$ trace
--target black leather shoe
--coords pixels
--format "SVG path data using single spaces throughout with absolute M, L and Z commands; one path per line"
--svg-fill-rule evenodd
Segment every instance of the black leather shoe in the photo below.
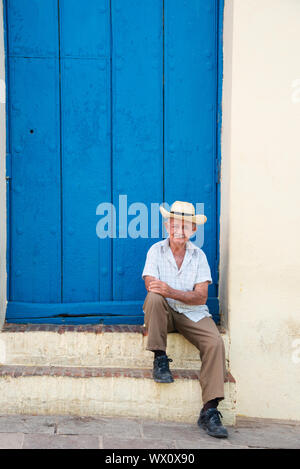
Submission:
M 168 358 L 167 355 L 163 355 L 154 359 L 153 366 L 153 375 L 154 381 L 158 382 L 159 383 L 172 383 L 174 380 L 171 373 L 169 369 L 169 362 L 172 362 L 173 360 Z
M 201 410 L 200 415 L 198 422 L 199 427 L 205 429 L 208 435 L 218 438 L 227 438 L 228 434 L 227 429 L 221 424 L 220 416 L 223 417 L 221 413 L 215 408 L 211 408 L 206 411 Z

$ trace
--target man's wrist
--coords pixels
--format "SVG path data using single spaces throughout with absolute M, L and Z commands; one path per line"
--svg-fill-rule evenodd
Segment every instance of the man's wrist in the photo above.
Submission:
M 172 288 L 173 287 L 170 287 L 169 298 L 178 300 L 179 298 L 177 296 L 179 292 L 180 294 L 180 291 Z
M 193 305 L 198 304 L 193 301 L 195 293 L 194 291 L 185 291 L 172 289 L 172 292 L 170 298 L 181 302 L 186 304 Z

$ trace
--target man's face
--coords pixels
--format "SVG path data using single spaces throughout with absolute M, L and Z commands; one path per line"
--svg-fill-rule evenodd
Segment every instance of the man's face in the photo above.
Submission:
M 165 226 L 168 233 L 171 241 L 175 244 L 179 246 L 183 246 L 188 240 L 191 236 L 193 236 L 197 228 L 196 224 L 191 222 L 174 218 L 170 218 L 165 222 Z

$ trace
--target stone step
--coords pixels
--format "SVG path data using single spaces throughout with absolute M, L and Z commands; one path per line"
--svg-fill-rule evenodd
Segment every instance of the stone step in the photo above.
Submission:
M 0 364 L 11 365 L 44 366 L 68 366 L 148 368 L 152 368 L 153 362 L 153 353 L 145 350 L 147 341 L 146 329 L 142 326 L 125 325 L 109 326 L 104 325 L 82 326 L 67 326 L 27 324 L 23 325 L 15 324 L 6 324 L 0 334 Z M 200 369 L 200 363 L 199 351 L 179 333 L 168 333 L 167 354 L 174 360 L 170 364 L 170 368 L 177 369 Z M 227 333 L 220 327 L 219 329 L 224 341 L 228 366 L 229 344 L 229 338 Z
M 173 370 L 174 382 L 169 384 L 162 384 L 154 382 L 151 370 L 132 368 L 70 367 L 1 365 L 0 370 L 0 402 L 1 414 L 67 415 L 86 416 L 108 416 L 149 418 L 160 421 L 168 421 L 192 423 L 196 424 L 202 404 L 198 373 L 194 370 Z M 219 408 L 223 416 L 224 425 L 235 425 L 235 382 L 229 372 L 225 387 L 225 399 L 220 403 Z

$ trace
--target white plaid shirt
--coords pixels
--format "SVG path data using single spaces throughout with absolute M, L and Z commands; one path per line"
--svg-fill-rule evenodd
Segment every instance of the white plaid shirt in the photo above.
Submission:
M 205 253 L 188 239 L 186 245 L 186 253 L 182 264 L 179 271 L 169 244 L 169 237 L 164 240 L 158 242 L 152 245 L 148 251 L 144 268 L 142 274 L 142 279 L 146 276 L 152 276 L 166 283 L 171 287 L 177 290 L 186 291 L 193 291 L 195 284 L 207 281 L 212 284 L 211 271 Z M 174 299 L 166 298 L 169 305 L 177 312 L 185 314 L 192 321 L 197 322 L 205 317 L 211 317 L 207 305 L 189 305 Z

